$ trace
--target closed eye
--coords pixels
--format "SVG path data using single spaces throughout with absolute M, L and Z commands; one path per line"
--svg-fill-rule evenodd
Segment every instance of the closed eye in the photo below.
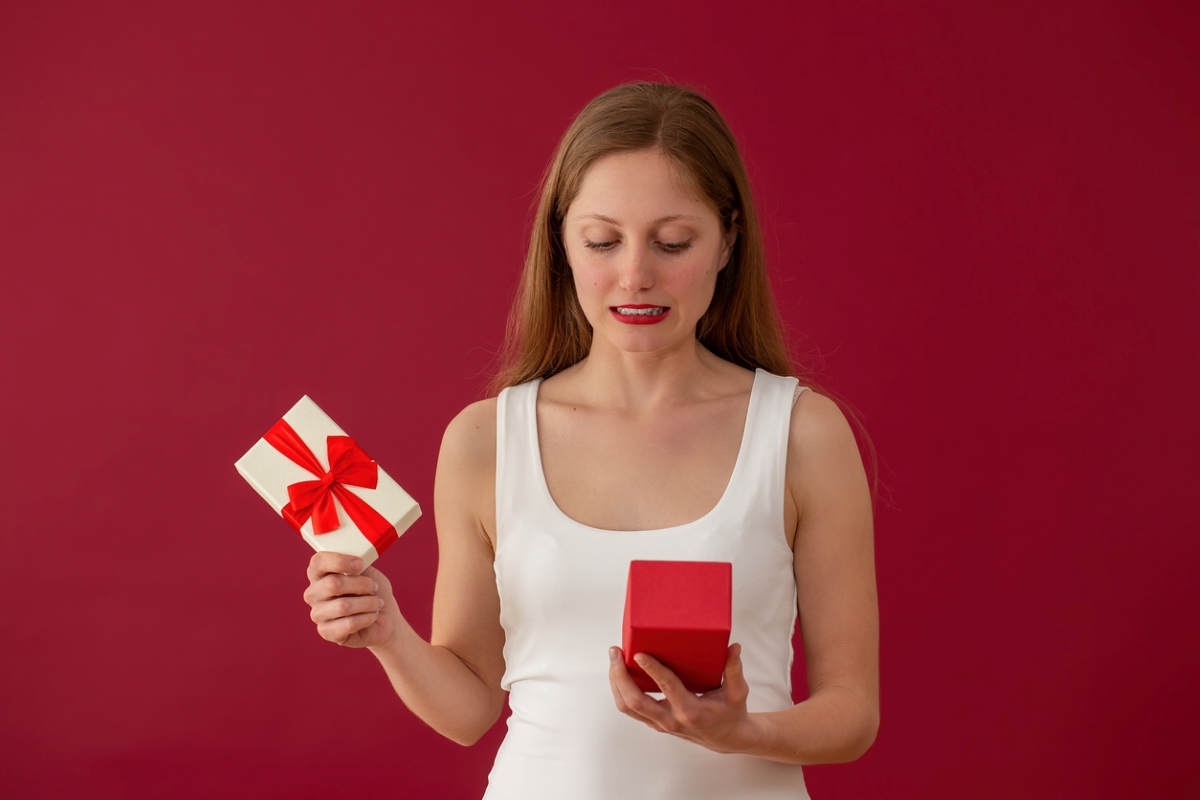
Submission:
M 659 242 L 660 246 L 668 252 L 681 252 L 694 246 L 690 239 L 682 242 Z M 584 246 L 591 249 L 604 251 L 612 248 L 618 241 L 599 242 L 595 242 L 585 239 Z

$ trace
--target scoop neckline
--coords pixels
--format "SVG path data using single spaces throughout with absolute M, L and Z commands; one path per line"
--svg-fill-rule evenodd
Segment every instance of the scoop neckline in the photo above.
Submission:
M 670 533 L 692 528 L 705 523 L 718 514 L 726 504 L 733 488 L 743 469 L 751 433 L 751 423 L 763 369 L 756 368 L 746 412 L 740 444 L 734 467 L 722 494 L 713 508 L 699 518 L 682 524 L 663 528 L 631 530 L 619 530 L 600 528 L 587 525 L 567 515 L 558 505 L 549 490 L 543 466 L 536 411 L 537 398 L 543 378 L 537 378 L 531 392 L 530 407 L 534 465 L 541 495 L 554 515 L 564 522 L 583 530 L 605 535 L 621 535 Z

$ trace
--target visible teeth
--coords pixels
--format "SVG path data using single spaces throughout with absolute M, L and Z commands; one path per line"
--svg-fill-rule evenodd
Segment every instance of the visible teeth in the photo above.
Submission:
M 656 316 L 662 314 L 665 309 L 661 307 L 655 307 L 653 308 L 636 309 L 626 308 L 617 308 L 618 313 L 625 315 L 652 315 Z

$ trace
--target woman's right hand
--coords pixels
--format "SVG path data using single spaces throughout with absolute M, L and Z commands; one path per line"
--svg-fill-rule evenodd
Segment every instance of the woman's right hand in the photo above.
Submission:
M 324 639 L 349 647 L 372 647 L 386 644 L 400 627 L 400 613 L 388 579 L 374 567 L 362 568 L 362 560 L 356 557 L 332 552 L 315 552 L 306 571 L 311 585 L 304 591 L 304 599 L 312 608 L 310 617 L 316 623 L 318 632 Z

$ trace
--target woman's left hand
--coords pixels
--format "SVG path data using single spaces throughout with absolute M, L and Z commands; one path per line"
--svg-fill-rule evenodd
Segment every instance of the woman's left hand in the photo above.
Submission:
M 653 729 L 687 739 L 717 752 L 727 753 L 744 752 L 752 748 L 761 735 L 752 715 L 746 711 L 746 701 L 749 689 L 744 677 L 740 655 L 740 643 L 728 647 L 722 687 L 698 696 L 687 689 L 673 672 L 648 654 L 640 653 L 633 658 L 659 686 L 664 695 L 664 699 L 656 700 L 638 688 L 626 667 L 622 650 L 617 647 L 610 648 L 610 682 L 617 708 L 623 713 L 646 724 Z

